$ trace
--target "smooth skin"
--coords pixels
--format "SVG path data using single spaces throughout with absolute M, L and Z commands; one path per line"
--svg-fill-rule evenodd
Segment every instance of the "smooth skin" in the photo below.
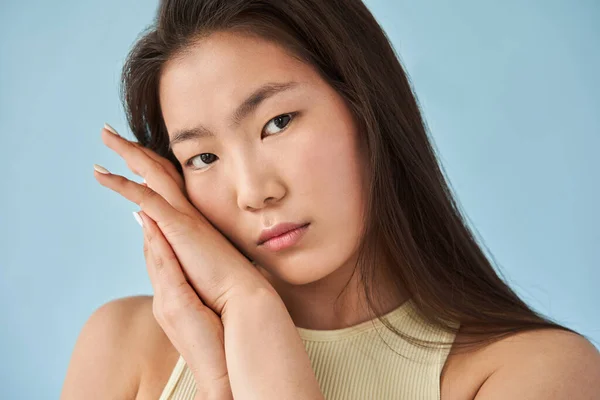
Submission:
M 291 399 L 321 399 L 322 395 L 297 331 L 283 303 L 269 283 L 243 255 L 239 252 L 194 209 L 161 164 L 127 141 L 103 129 L 103 139 L 108 146 L 124 157 L 130 169 L 148 182 L 147 187 L 110 173 L 102 167 L 96 167 L 95 177 L 102 184 L 135 203 L 144 211 L 139 213 L 143 220 L 145 241 L 144 252 L 154 292 L 153 314 L 161 327 L 192 370 L 201 394 L 212 398 L 216 387 L 218 395 L 228 384 L 232 392 L 227 396 L 245 399 L 267 399 L 282 395 Z M 278 332 L 276 336 L 267 341 L 263 329 L 268 332 Z M 272 363 L 263 363 L 266 357 Z M 225 351 L 230 355 L 225 361 Z M 223 329 L 218 328 L 222 319 Z
M 277 292 L 285 307 L 280 309 L 271 301 L 254 308 L 253 318 L 264 318 L 265 323 L 275 323 L 258 310 L 276 309 L 287 333 L 270 339 L 294 342 L 295 326 L 311 329 L 336 329 L 354 325 L 373 317 L 362 305 L 358 283 L 353 279 L 339 309 L 335 309 L 333 301 L 348 279 L 354 260 L 363 202 L 364 168 L 360 135 L 345 103 L 312 69 L 294 59 L 275 44 L 223 32 L 206 38 L 185 57 L 167 65 L 160 86 L 161 105 L 171 140 L 177 131 L 202 125 L 212 130 L 215 136 L 176 144 L 172 151 L 184 167 L 183 183 L 190 203 L 244 253 L 258 262 L 258 270 Z M 578 336 L 555 330 L 520 334 L 466 354 L 451 353 L 442 372 L 441 389 L 442 399 L 592 399 L 600 390 L 600 356 L 594 346 Z M 158 398 L 177 359 L 178 352 L 153 316 L 151 297 L 133 297 L 110 302 L 96 311 L 84 327 L 75 348 L 65 383 L 63 398 Z M 285 221 L 306 220 L 311 220 L 311 226 L 300 246 L 291 252 L 271 253 L 257 247 L 255 240 L 262 227 Z M 295 88 L 265 100 L 237 126 L 232 125 L 229 116 L 239 103 L 265 82 L 301 82 Z M 406 300 L 405 294 L 391 292 L 383 278 L 378 284 L 382 293 L 391 293 L 380 313 L 389 311 Z M 233 333 L 243 332 L 251 342 L 260 339 L 247 331 L 243 314 L 233 319 L 238 324 Z M 273 121 L 274 116 L 298 112 L 286 127 Z M 279 354 L 266 352 L 260 363 L 274 362 Z M 457 343 L 466 338 L 459 332 Z

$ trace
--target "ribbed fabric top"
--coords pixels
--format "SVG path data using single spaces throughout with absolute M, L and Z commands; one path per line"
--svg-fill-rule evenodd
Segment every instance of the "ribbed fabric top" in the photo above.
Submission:
M 440 400 L 440 377 L 443 366 L 449 353 L 449 347 L 428 349 L 412 345 L 389 330 L 376 318 L 347 328 L 332 330 L 314 330 L 296 327 L 304 344 L 322 393 L 327 400 L 390 399 L 407 399 Z M 426 340 L 453 341 L 455 336 L 426 323 L 414 309 L 412 300 L 408 300 L 398 307 L 385 315 L 391 324 L 402 332 Z M 180 357 L 159 400 L 193 400 L 196 389 L 193 377 L 183 358 Z

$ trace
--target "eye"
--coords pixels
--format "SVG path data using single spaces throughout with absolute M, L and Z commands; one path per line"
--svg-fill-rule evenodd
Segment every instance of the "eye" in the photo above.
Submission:
M 294 118 L 297 113 L 293 113 L 284 114 L 277 116 L 269 121 L 265 126 L 265 128 L 271 126 L 269 125 L 274 125 L 276 129 L 280 129 L 282 130 L 286 129 L 289 124 L 290 121 Z M 281 127 L 278 125 L 282 125 Z
M 203 153 L 193 157 L 190 159 L 185 163 L 186 167 L 191 167 L 196 164 L 193 162 L 198 159 L 202 162 L 205 163 L 209 163 L 213 161 L 211 160 L 217 157 L 214 154 L 210 153 Z M 193 168 L 196 169 L 205 169 L 203 168 Z
M 292 113 L 282 114 L 277 116 L 269 121 L 262 130 L 264 131 L 268 127 L 272 125 L 281 132 L 287 128 L 298 112 L 294 112 Z M 194 156 L 184 163 L 186 167 L 191 167 L 195 165 L 194 161 L 199 159 L 202 163 L 208 164 L 212 163 L 216 159 L 216 155 L 209 153 L 204 153 Z M 206 168 L 204 167 L 193 168 L 196 170 L 201 170 Z M 278 132 L 272 134 L 266 135 L 269 136 L 274 135 Z

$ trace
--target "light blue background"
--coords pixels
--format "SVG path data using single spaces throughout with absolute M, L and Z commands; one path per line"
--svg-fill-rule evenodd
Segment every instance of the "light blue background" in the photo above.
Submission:
M 514 288 L 537 310 L 599 341 L 600 337 L 599 285 L 600 165 L 598 155 L 600 144 L 600 6 L 596 0 L 424 1 L 371 0 L 366 2 L 389 35 L 411 77 L 445 167 L 464 210 Z M 142 181 L 128 170 L 123 160 L 102 144 L 99 133 L 105 120 L 131 140 L 118 97 L 118 79 L 125 55 L 139 33 L 151 20 L 158 2 L 111 0 L 91 2 L 71 1 L 12 1 L 0 4 L 0 130 L 2 150 L 0 161 L 0 399 L 58 399 L 74 343 L 84 322 L 98 306 L 117 297 L 152 293 L 142 254 L 142 232 L 130 213 L 138 207 L 96 182 L 91 165 L 97 162 L 114 172 Z

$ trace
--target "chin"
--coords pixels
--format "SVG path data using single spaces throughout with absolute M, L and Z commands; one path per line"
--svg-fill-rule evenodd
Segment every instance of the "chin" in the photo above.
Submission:
M 298 286 L 305 285 L 321 280 L 337 270 L 335 267 L 330 270 L 323 269 L 322 265 L 338 265 L 334 264 L 315 262 L 314 258 L 309 262 L 304 260 L 289 258 L 291 259 L 281 260 L 275 265 L 262 265 L 256 264 L 257 268 L 270 283 Z

